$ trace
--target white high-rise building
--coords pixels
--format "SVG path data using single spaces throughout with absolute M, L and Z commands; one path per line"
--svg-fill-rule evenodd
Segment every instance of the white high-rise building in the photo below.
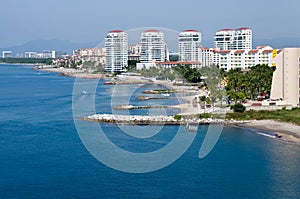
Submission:
M 252 30 L 248 28 L 239 28 L 234 30 L 232 29 L 223 29 L 216 32 L 215 39 L 215 47 L 220 49 L 221 50 L 247 50 L 252 49 Z
M 146 30 L 141 34 L 140 43 L 141 48 L 140 55 L 140 61 L 143 63 L 150 63 L 154 61 L 163 62 L 167 60 L 168 60 L 168 54 L 167 47 L 166 43 L 164 39 L 164 33 L 163 33 L 158 30 Z
M 12 51 L 2 51 L 2 58 L 11 58 L 12 56 Z
M 284 101 L 289 105 L 296 106 L 300 106 L 300 48 L 285 48 L 277 52 L 279 54 L 274 53 L 272 62 L 273 66 L 276 66 L 276 69 L 273 75 L 273 78 L 271 92 L 271 99 L 280 99 Z
M 37 58 L 38 56 L 37 57 L 37 52 L 25 52 L 25 58 Z
M 128 65 L 128 38 L 127 34 L 123 31 L 119 30 L 113 30 L 108 33 L 105 39 L 105 50 L 106 54 L 105 61 L 106 64 L 105 69 L 106 71 L 115 72 L 119 72 L 124 71 L 124 67 Z
M 179 50 L 179 60 L 182 61 L 201 61 L 201 48 L 200 50 L 201 42 L 201 34 L 199 31 L 195 30 L 185 30 L 179 34 L 178 40 Z

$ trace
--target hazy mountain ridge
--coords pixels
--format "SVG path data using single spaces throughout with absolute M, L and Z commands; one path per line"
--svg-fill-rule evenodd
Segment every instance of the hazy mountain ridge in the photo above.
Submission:
M 50 39 L 52 40 L 34 40 L 27 42 L 23 44 L 5 48 L 0 48 L 0 53 L 4 50 L 11 50 L 13 53 L 13 55 L 19 54 L 23 54 L 26 52 L 31 52 L 29 51 L 37 52 L 41 52 L 44 50 L 58 50 L 65 51 L 70 54 L 71 54 L 73 50 L 81 48 L 89 48 L 94 47 L 99 43 L 97 42 L 77 43 L 76 43 L 66 40 Z
M 26 52 L 32 51 L 37 52 L 41 52 L 44 50 L 58 50 L 65 51 L 70 54 L 71 54 L 73 50 L 81 48 L 92 48 L 97 46 L 100 42 L 94 41 L 96 42 L 78 43 L 77 43 L 66 40 L 50 39 L 52 40 L 34 40 L 27 42 L 23 44 L 5 48 L 0 48 L 0 52 L 4 51 L 5 50 L 9 50 L 13 51 L 13 55 L 19 54 L 23 54 Z M 253 42 L 253 48 L 256 48 L 256 46 L 263 46 L 268 45 L 274 48 L 280 49 L 286 47 L 300 47 L 300 38 L 276 38 L 274 39 L 254 39 Z M 212 40 L 205 40 L 203 41 L 202 42 L 202 46 L 213 47 L 214 45 L 214 41 Z

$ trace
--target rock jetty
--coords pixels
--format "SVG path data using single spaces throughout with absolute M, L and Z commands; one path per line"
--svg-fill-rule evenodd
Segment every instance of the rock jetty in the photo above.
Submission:
M 96 114 L 82 118 L 83 120 L 95 122 L 113 123 L 132 124 L 149 125 L 147 124 L 154 125 L 171 125 L 192 124 L 231 124 L 244 123 L 240 121 L 229 120 L 219 119 L 213 119 L 209 118 L 205 119 L 191 118 L 182 118 L 179 120 L 175 119 L 174 116 L 169 116 L 163 115 L 153 116 L 131 115 L 125 115 L 105 114 Z
M 141 109 L 149 109 L 158 108 L 156 109 L 163 108 L 175 108 L 172 106 L 142 106 L 126 105 L 123 105 L 119 106 L 115 106 L 114 109 L 117 110 L 126 110 Z

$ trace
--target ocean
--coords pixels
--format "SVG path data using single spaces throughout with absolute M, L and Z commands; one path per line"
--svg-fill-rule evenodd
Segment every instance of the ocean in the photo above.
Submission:
M 162 126 L 159 133 L 151 137 L 136 138 L 123 132 L 123 127 L 115 124 L 101 124 L 84 121 L 73 117 L 74 97 L 73 90 L 75 79 L 53 73 L 31 70 L 31 66 L 11 65 L 1 64 L 0 70 L 0 198 L 300 198 L 300 146 L 295 144 L 282 142 L 262 133 L 271 134 L 273 132 L 262 132 L 258 130 L 225 126 L 217 143 L 211 152 L 203 159 L 199 159 L 199 151 L 209 126 L 205 125 L 199 127 L 198 132 L 181 134 L 182 142 L 192 136 L 193 142 L 181 156 L 173 162 L 159 169 L 144 173 L 126 172 L 118 170 L 92 155 L 91 149 L 82 140 L 84 136 L 89 136 L 93 141 L 95 134 L 83 135 L 78 132 L 78 123 L 86 127 L 96 125 L 102 129 L 105 136 L 118 147 L 132 153 L 150 153 L 165 147 L 175 139 L 179 126 Z M 97 113 L 113 113 L 111 96 L 114 92 L 114 85 L 103 85 L 104 80 L 100 80 L 97 84 L 95 102 L 95 109 Z M 153 88 L 153 84 L 141 87 L 134 85 L 121 85 L 115 95 L 118 102 L 122 102 L 122 91 L 127 92 L 130 87 L 137 87 L 128 102 L 138 104 L 150 104 L 154 101 L 141 102 L 135 99 L 143 89 Z M 126 162 L 126 156 L 120 166 L 126 166 L 134 172 L 139 162 Z M 114 151 L 102 151 L 102 156 L 112 160 L 118 158 Z M 177 99 L 160 100 L 160 104 L 178 104 Z M 145 114 L 149 110 L 132 110 L 130 114 Z M 94 84 L 96 80 L 79 80 L 84 85 Z M 138 134 L 136 126 L 127 126 L 128 131 Z M 169 109 L 164 114 L 176 114 L 179 110 Z M 152 164 L 145 160 L 145 167 L 150 168 Z M 81 99 L 89 96 L 89 91 L 84 96 L 76 96 Z M 105 142 L 96 143 L 96 136 L 94 146 L 99 146 Z M 87 111 L 86 105 L 82 103 L 82 109 Z M 160 157 L 163 161 L 168 155 Z M 181 150 L 180 145 L 176 149 Z

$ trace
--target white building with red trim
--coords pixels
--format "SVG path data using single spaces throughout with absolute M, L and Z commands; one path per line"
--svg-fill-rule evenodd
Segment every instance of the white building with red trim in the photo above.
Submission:
M 128 65 L 128 38 L 127 33 L 121 30 L 111 30 L 107 35 L 105 39 L 105 50 L 106 54 L 105 59 L 105 70 L 108 71 L 113 72 L 117 72 L 124 71 L 124 67 Z
M 202 65 L 205 66 L 218 65 L 220 69 L 221 68 L 227 71 L 231 69 L 239 68 L 243 69 L 247 69 L 253 66 L 260 64 L 265 64 L 271 66 L 272 66 L 272 58 L 273 48 L 269 46 L 260 46 L 255 49 L 245 50 L 220 50 L 216 48 L 202 48 Z M 279 49 L 278 54 L 280 51 Z
M 200 50 L 201 42 L 201 34 L 199 31 L 195 30 L 185 30 L 179 34 L 178 40 L 179 52 L 179 61 L 185 61 L 192 62 L 197 61 L 197 62 L 201 61 L 201 48 Z
M 143 63 L 151 63 L 153 60 L 161 62 L 168 60 L 168 51 L 166 41 L 165 43 L 164 33 L 158 30 L 146 30 L 141 34 L 140 41 L 140 61 Z
M 216 32 L 215 37 L 215 48 L 219 48 L 221 50 L 248 50 L 252 49 L 252 30 L 248 28 L 244 28 L 232 29 L 225 28 L 227 29 L 222 29 Z

